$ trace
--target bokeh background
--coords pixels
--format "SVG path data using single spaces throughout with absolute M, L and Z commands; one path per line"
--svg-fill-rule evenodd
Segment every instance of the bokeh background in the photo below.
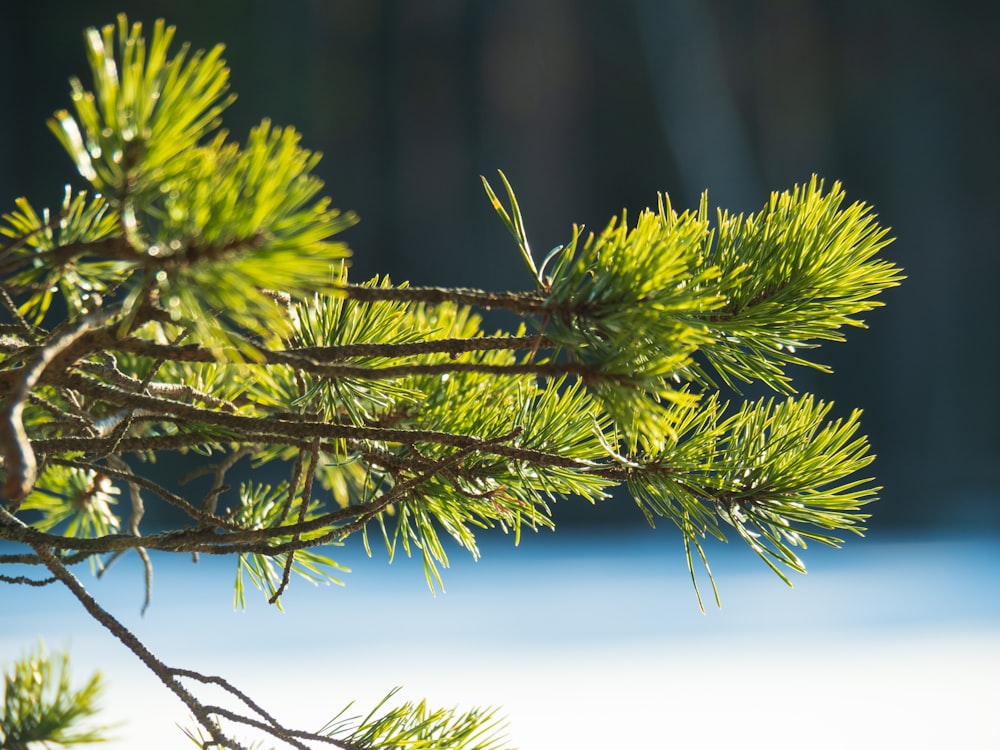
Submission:
M 883 296 L 887 306 L 868 315 L 871 330 L 849 332 L 848 343 L 824 347 L 817 356 L 836 370 L 832 378 L 802 371 L 798 386 L 835 401 L 842 412 L 862 406 L 884 493 L 871 526 L 1000 527 L 996 473 L 1000 444 L 997 332 L 1000 327 L 1000 254 L 995 226 L 1000 198 L 1000 156 L 996 126 L 1000 103 L 1000 10 L 979 2 L 856 0 L 503 0 L 289 0 L 281 3 L 234 0 L 105 0 L 38 2 L 5 0 L 0 12 L 0 206 L 26 194 L 37 206 L 57 204 L 63 183 L 80 181 L 44 123 L 54 110 L 68 105 L 68 75 L 87 77 L 81 29 L 110 22 L 119 10 L 147 23 L 162 16 L 198 49 L 224 42 L 238 99 L 225 120 L 236 139 L 264 117 L 300 128 L 306 146 L 326 154 L 318 169 L 337 205 L 357 211 L 363 222 L 349 234 L 357 280 L 380 272 L 416 283 L 522 290 L 531 284 L 517 252 L 483 195 L 478 178 L 503 168 L 518 192 L 536 254 L 567 240 L 574 221 L 598 230 L 616 213 L 655 205 L 657 191 L 668 191 L 679 206 L 694 206 L 706 187 L 712 204 L 740 212 L 760 209 L 771 190 L 786 189 L 815 173 L 844 183 L 849 198 L 870 203 L 898 240 L 885 253 L 909 275 L 905 285 Z M 610 505 L 600 511 L 602 523 L 619 512 Z M 570 512 L 570 522 L 594 516 Z
M 264 117 L 299 128 L 305 145 L 325 153 L 319 169 L 335 202 L 363 219 L 349 234 L 356 280 L 381 272 L 419 284 L 524 290 L 532 283 L 478 179 L 503 168 L 518 192 L 532 246 L 540 253 L 567 240 L 573 222 L 597 230 L 624 207 L 633 215 L 666 190 L 678 206 L 693 206 L 707 187 L 711 204 L 747 212 L 814 173 L 844 183 L 848 198 L 870 203 L 897 239 L 885 252 L 909 277 L 847 342 L 818 350 L 835 374 L 800 373 L 798 387 L 835 401 L 841 414 L 861 406 L 883 498 L 873 509 L 870 538 L 840 552 L 808 550 L 810 573 L 789 592 L 744 548 L 712 552 L 726 609 L 697 615 L 676 534 L 649 532 L 630 501 L 558 509 L 566 534 L 528 539 L 520 550 L 490 539 L 480 565 L 455 555 L 446 597 L 426 597 L 417 561 L 392 572 L 345 550 L 352 572 L 346 592 L 295 590 L 287 622 L 261 605 L 236 626 L 228 624 L 231 566 L 201 565 L 195 592 L 189 568 L 160 562 L 151 615 L 139 619 L 140 575 L 134 560 L 95 586 L 126 622 L 174 663 L 229 675 L 266 705 L 306 711 L 306 693 L 341 705 L 353 696 L 373 700 L 400 681 L 444 704 L 497 702 L 510 710 L 520 747 L 769 746 L 777 727 L 815 747 L 997 747 L 995 674 L 1000 667 L 1000 490 L 1000 391 L 998 387 L 1000 156 L 1000 6 L 966 0 L 285 0 L 281 3 L 238 0 L 0 0 L 0 212 L 24 194 L 37 206 L 58 203 L 64 182 L 80 182 L 44 124 L 51 111 L 68 105 L 68 75 L 87 77 L 81 30 L 112 21 L 119 10 L 147 23 L 164 16 L 195 48 L 225 43 L 237 99 L 225 122 L 238 139 Z M 99 665 L 112 673 L 115 716 L 132 716 L 133 747 L 178 747 L 165 693 L 61 593 L 22 590 L 0 591 L 0 661 L 6 662 L 40 634 L 56 646 L 71 638 L 80 668 Z M 345 631 L 357 648 L 338 646 Z

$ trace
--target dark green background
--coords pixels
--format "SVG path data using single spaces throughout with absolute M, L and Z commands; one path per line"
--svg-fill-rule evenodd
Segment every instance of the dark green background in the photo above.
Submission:
M 998 221 L 1000 153 L 996 145 L 1000 87 L 1000 12 L 983 3 L 843 0 L 662 0 L 566 0 L 382 2 L 371 0 L 32 2 L 0 2 L 0 206 L 5 212 L 22 193 L 39 206 L 58 203 L 64 181 L 80 182 L 43 123 L 53 110 L 68 106 L 68 75 L 87 77 L 81 30 L 111 21 L 119 10 L 147 23 L 162 15 L 198 48 L 225 42 L 238 99 L 225 122 L 238 139 L 263 116 L 301 129 L 306 146 L 326 153 L 320 170 L 337 205 L 358 211 L 363 223 L 350 233 L 357 279 L 380 271 L 418 283 L 521 289 L 531 285 L 514 247 L 483 196 L 477 177 L 503 167 L 518 191 L 536 254 L 566 240 L 573 221 L 600 229 L 613 213 L 654 205 L 656 190 L 668 191 L 679 206 L 691 206 L 707 186 L 712 203 L 736 210 L 757 210 L 772 189 L 785 189 L 815 173 L 844 182 L 849 198 L 871 203 L 898 239 L 886 252 L 910 276 L 904 286 L 885 295 L 886 308 L 870 314 L 871 331 L 851 331 L 847 344 L 828 346 L 818 356 L 835 367 L 834 377 L 803 373 L 799 385 L 837 403 L 841 414 L 858 405 L 878 458 L 874 471 L 885 488 L 872 525 L 1000 526 L 998 495 Z M 607 520 L 611 507 L 586 515 Z

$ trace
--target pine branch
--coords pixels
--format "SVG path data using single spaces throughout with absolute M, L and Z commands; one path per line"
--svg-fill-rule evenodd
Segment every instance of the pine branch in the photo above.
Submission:
M 37 210 L 22 198 L 0 221 L 0 304 L 12 322 L 0 324 L 0 434 L 3 480 L 0 537 L 30 551 L 0 555 L 0 565 L 45 565 L 52 578 L 0 574 L 0 582 L 33 587 L 59 581 L 193 712 L 200 728 L 188 735 L 205 746 L 243 747 L 227 728 L 251 729 L 297 749 L 320 743 L 351 750 L 409 747 L 492 750 L 498 745 L 492 712 L 444 712 L 409 703 L 349 719 L 342 712 L 318 734 L 288 728 L 223 678 L 166 666 L 89 595 L 67 566 L 87 560 L 95 571 L 133 549 L 152 573 L 147 550 L 237 557 L 236 605 L 244 603 L 244 575 L 277 606 L 293 575 L 334 583 L 342 568 L 320 550 L 377 528 L 390 553 L 422 554 L 429 586 L 440 585 L 446 534 L 474 556 L 480 528 L 552 527 L 549 504 L 562 498 L 605 499 L 611 487 L 624 485 L 650 523 L 667 518 L 679 531 L 700 605 L 695 555 L 712 578 L 702 540 L 735 533 L 787 583 L 789 571 L 805 572 L 797 551 L 812 541 L 838 546 L 845 532 L 860 533 L 879 488 L 858 477 L 873 461 L 856 413 L 831 421 L 831 406 L 808 396 L 726 406 L 716 386 L 758 383 L 787 395 L 792 365 L 824 368 L 805 354 L 862 322 L 880 292 L 901 282 L 900 270 L 877 256 L 890 239 L 867 205 L 846 203 L 840 184 L 826 190 L 818 178 L 773 196 L 757 214 L 710 213 L 706 194 L 696 210 L 677 212 L 666 195 L 632 221 L 623 213 L 594 235 L 574 226 L 569 240 L 536 264 L 515 192 L 502 172 L 506 206 L 485 179 L 483 187 L 536 282 L 527 293 L 408 286 L 377 277 L 359 285 L 348 279 L 348 249 L 338 238 L 357 218 L 332 207 L 313 171 L 320 156 L 302 146 L 297 132 L 263 121 L 239 144 L 218 127 L 231 98 L 222 50 L 169 52 L 174 30 L 157 21 L 148 39 L 122 15 L 115 25 L 87 33 L 93 92 L 73 78 L 73 111 L 57 111 L 49 126 L 91 188 L 65 194 L 57 210 Z M 128 456 L 151 460 L 168 451 L 204 456 L 180 482 L 208 474 L 210 487 L 197 499 L 150 480 Z M 141 527 L 148 504 L 181 509 L 192 525 L 146 535 Z M 278 484 L 231 480 L 243 458 L 278 470 Z M 184 681 L 220 687 L 239 703 L 236 710 L 199 701 Z M 516 326 L 487 336 L 477 309 L 513 313 Z M 125 534 L 118 499 L 127 486 L 132 515 Z

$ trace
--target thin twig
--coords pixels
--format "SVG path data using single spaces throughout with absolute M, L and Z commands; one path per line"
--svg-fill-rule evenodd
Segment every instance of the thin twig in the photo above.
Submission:
M 284 524 L 289 514 L 302 477 L 305 465 L 304 456 L 307 451 L 311 454 L 314 441 L 311 441 L 308 449 L 303 448 L 296 452 L 296 459 L 294 464 L 287 494 L 287 496 L 275 525 L 280 525 Z
M 219 516 L 204 512 L 152 481 L 134 473 L 110 465 L 111 455 L 105 459 L 106 465 L 102 466 L 95 463 L 54 457 L 50 459 L 49 463 L 84 469 L 90 469 L 138 486 L 153 492 L 169 504 L 182 510 L 194 519 L 199 521 L 208 526 L 224 528 L 232 530 L 240 530 L 244 528 Z
M 28 565 L 36 566 L 44 564 L 35 554 L 0 554 L 0 565 L 7 565 L 11 564 Z M 92 557 L 94 553 L 88 552 L 75 552 L 73 553 L 60 555 L 61 562 L 65 565 L 75 565 L 87 561 Z M 0 523 L 0 531 L 4 528 Z
M 155 656 L 135 635 L 97 602 L 86 590 L 80 582 L 58 559 L 49 548 L 42 544 L 31 544 L 32 549 L 54 576 L 64 584 L 92 617 L 103 626 L 120 642 L 124 645 L 183 702 L 207 731 L 217 745 L 235 750 L 248 750 L 243 746 L 225 735 L 212 716 L 196 698 L 173 676 L 169 667 Z M 0 525 L 25 527 L 24 523 L 0 507 Z
M 221 677 L 213 675 L 206 675 L 189 670 L 172 669 L 174 675 L 194 680 L 206 684 L 216 685 L 232 695 L 261 717 L 264 721 L 258 721 L 217 706 L 205 706 L 209 712 L 239 723 L 256 728 L 286 742 L 294 747 L 309 749 L 295 739 L 300 738 L 324 742 L 346 750 L 352 750 L 356 745 L 352 743 L 335 740 L 329 737 L 309 732 L 289 729 L 283 726 L 268 712 L 243 692 Z
M 138 537 L 142 536 L 140 524 L 145 512 L 139 483 L 131 479 L 127 481 L 132 505 L 132 513 L 129 523 L 129 529 L 133 536 Z M 144 547 L 137 547 L 136 551 L 142 562 L 144 570 L 144 600 L 140 612 L 141 616 L 145 614 L 151 602 L 153 575 L 153 567 L 148 553 Z M 106 460 L 107 464 L 126 474 L 134 475 L 129 465 L 117 456 L 111 455 Z
M 80 414 L 68 411 L 35 393 L 28 393 L 28 400 L 29 402 L 41 407 L 50 413 L 53 418 L 53 422 L 61 426 L 82 429 L 88 432 L 92 431 L 94 426 L 93 422 Z
M 252 455 L 255 450 L 255 446 L 246 445 L 233 452 L 216 465 L 200 467 L 182 477 L 180 481 L 183 485 L 197 476 L 208 472 L 213 475 L 213 485 L 206 495 L 202 503 L 202 513 L 212 517 L 216 517 L 216 509 L 219 495 L 227 489 L 225 482 L 226 474 L 239 460 L 248 455 Z
M 300 730 L 291 730 L 278 725 L 273 725 L 259 721 L 218 706 L 206 706 L 207 710 L 211 713 L 241 724 L 257 729 L 274 737 L 299 750 L 310 750 L 309 746 L 301 742 L 298 738 L 302 738 L 326 743 L 344 750 L 353 750 L 360 747 L 352 743 L 345 743 L 326 736 Z
M 15 322 L 16 329 L 30 341 L 33 342 L 37 340 L 37 334 L 34 328 L 30 325 L 20 312 L 10 295 L 5 284 L 0 283 L 0 301 L 7 310 Z
M 110 455 L 117 452 L 118 445 L 128 430 L 131 424 L 136 411 L 135 409 L 129 409 L 124 418 L 113 428 L 111 436 L 112 440 L 112 445 L 107 451 L 105 455 Z M 158 371 L 167 360 L 161 358 L 155 361 L 145 376 L 138 385 L 138 391 L 144 393 Z M 183 331 L 178 335 L 177 340 L 182 340 L 186 333 Z
M 305 475 L 303 490 L 301 496 L 297 523 L 302 524 L 306 519 L 311 497 L 314 478 L 318 463 L 319 455 L 319 441 L 314 439 L 310 455 L 310 462 Z M 276 604 L 288 586 L 296 550 L 292 549 L 286 556 L 281 582 L 275 592 L 269 599 L 269 603 Z M 299 542 L 300 535 L 293 535 L 293 542 Z M 296 488 L 290 490 L 289 499 L 291 497 Z
M 23 576 L 9 576 L 4 574 L 0 574 L 0 582 L 40 587 L 54 583 L 59 580 L 55 577 L 51 577 L 43 579 L 34 579 Z
M 237 411 L 235 405 L 225 400 L 213 396 L 186 384 L 170 383 L 162 383 L 149 380 L 143 389 L 143 381 L 132 377 L 122 372 L 114 365 L 101 365 L 90 362 L 82 362 L 76 365 L 81 370 L 107 379 L 117 386 L 136 392 L 147 392 L 154 395 L 161 395 L 172 398 L 183 398 L 202 401 L 209 406 L 232 412 Z M 165 357 L 161 357 L 156 361 L 161 363 L 170 360 Z

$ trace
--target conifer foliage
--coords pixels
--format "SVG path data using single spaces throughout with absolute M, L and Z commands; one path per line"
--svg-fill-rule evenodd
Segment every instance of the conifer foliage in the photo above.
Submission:
M 320 156 L 303 147 L 296 131 L 264 121 L 240 144 L 219 126 L 231 98 L 221 45 L 207 52 L 173 46 L 174 29 L 158 21 L 149 34 L 120 16 L 116 24 L 86 32 L 92 87 L 71 79 L 71 109 L 58 111 L 48 124 L 83 178 L 54 209 L 38 210 L 21 198 L 0 222 L 0 299 L 7 318 L 0 329 L 1 538 L 21 549 L 0 556 L 5 584 L 65 585 L 92 616 L 141 659 L 191 711 L 196 726 L 188 734 L 205 747 L 247 747 L 244 733 L 289 747 L 486 749 L 503 746 L 502 728 L 489 710 L 458 713 L 387 700 L 362 719 L 336 718 L 317 734 L 288 728 L 224 679 L 165 664 L 99 605 L 69 567 L 85 560 L 97 571 L 118 554 L 134 553 L 151 566 L 150 552 L 230 555 L 238 571 L 236 603 L 245 602 L 247 581 L 278 605 L 292 575 L 328 582 L 344 575 L 331 552 L 351 539 L 422 557 L 430 586 L 439 586 L 447 538 L 476 555 L 476 531 L 496 527 L 513 533 L 550 527 L 552 502 L 602 501 L 616 485 L 625 488 L 651 524 L 667 518 L 680 533 L 697 593 L 705 537 L 739 537 L 781 577 L 805 569 L 798 553 L 810 541 L 839 546 L 845 532 L 859 533 L 878 488 L 864 474 L 872 459 L 856 413 L 831 421 L 829 403 L 794 394 L 789 366 L 823 367 L 809 356 L 822 341 L 838 341 L 902 276 L 877 254 L 890 240 L 870 209 L 816 178 L 772 197 L 752 216 L 711 210 L 707 194 L 696 210 L 678 211 L 665 194 L 635 218 L 622 214 L 596 234 L 574 226 L 566 243 L 539 262 L 532 254 L 514 191 L 501 172 L 500 196 L 484 178 L 487 197 L 512 235 L 535 283 L 531 289 L 506 293 L 407 286 L 386 278 L 350 279 L 343 233 L 357 218 L 332 206 L 314 169 Z M 213 482 L 202 496 L 185 496 L 151 479 L 149 463 L 167 454 L 182 454 Z M 169 505 L 189 520 L 166 532 L 143 528 L 144 508 Z M 206 684 L 221 686 L 246 709 L 241 713 L 207 705 L 195 693 Z M 485 332 L 480 312 L 505 309 L 522 321 L 512 330 Z M 286 478 L 274 484 L 251 477 L 229 488 L 230 471 L 240 462 Z M 724 399 L 748 384 L 768 385 L 774 396 L 738 404 Z

